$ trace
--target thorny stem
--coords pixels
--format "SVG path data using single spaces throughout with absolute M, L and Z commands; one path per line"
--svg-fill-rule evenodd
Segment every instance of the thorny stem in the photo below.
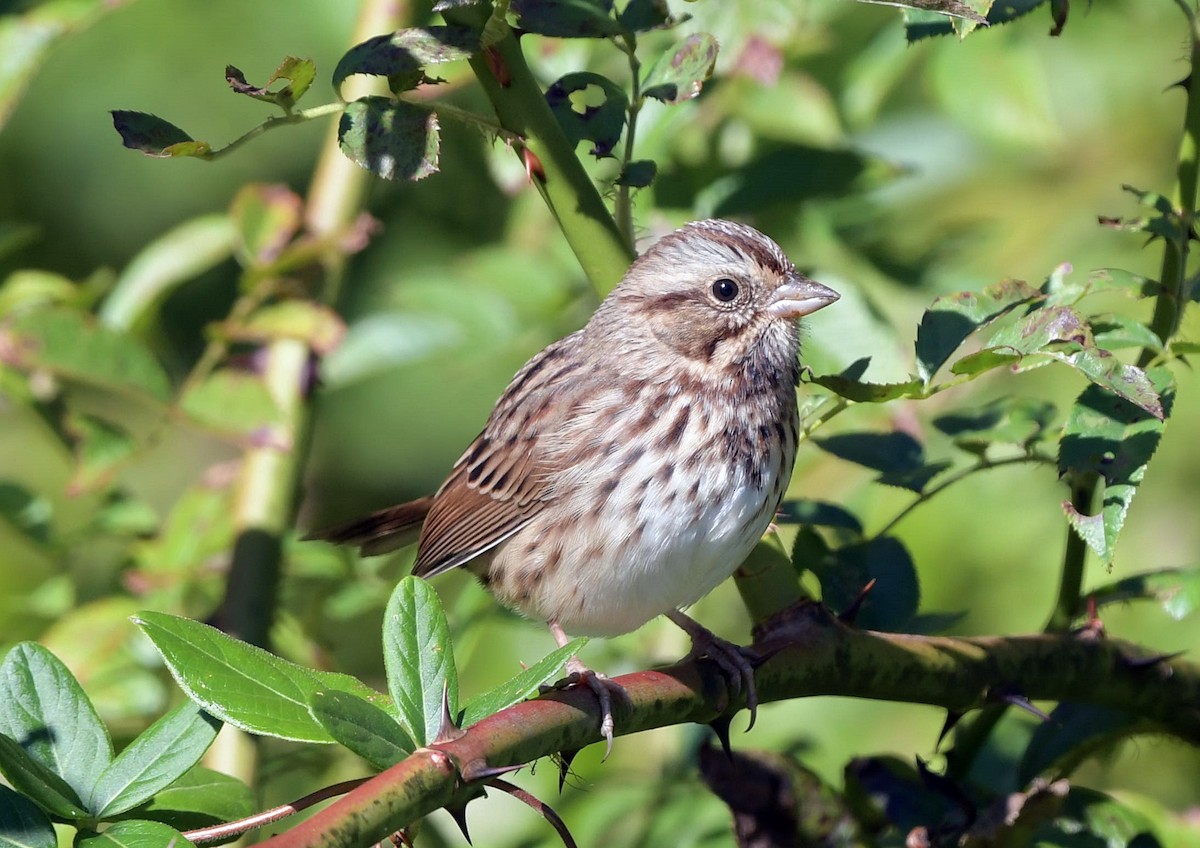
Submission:
M 982 459 L 977 463 L 945 478 L 937 485 L 923 491 L 875 534 L 875 539 L 885 536 L 914 510 L 938 494 L 964 479 L 978 472 L 1015 464 L 1038 463 L 1053 465 L 1054 461 L 1051 457 L 1036 453 L 1032 453 L 996 460 Z
M 636 55 L 636 37 L 631 34 L 624 34 L 620 41 L 613 41 L 628 57 L 631 81 L 631 95 L 627 111 L 627 126 L 625 136 L 625 146 L 621 164 L 622 173 L 633 159 L 636 130 L 638 116 L 644 104 L 641 89 L 640 77 L 641 65 Z M 617 186 L 617 192 L 614 205 L 614 215 L 618 227 L 631 248 L 635 246 L 635 239 L 632 210 L 632 190 L 629 185 L 622 183 Z

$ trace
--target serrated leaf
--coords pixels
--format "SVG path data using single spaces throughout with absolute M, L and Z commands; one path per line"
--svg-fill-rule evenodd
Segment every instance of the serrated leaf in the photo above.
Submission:
M 857 379 L 862 372 L 857 366 L 866 364 L 863 360 L 859 360 L 837 375 L 807 375 L 807 381 L 826 388 L 838 396 L 854 402 L 867 403 L 882 403 L 904 397 L 922 396 L 924 387 L 921 380 L 916 379 L 898 383 L 874 383 Z
M 1072 305 L 1092 294 L 1115 291 L 1141 298 L 1156 296 L 1163 291 L 1160 282 L 1121 269 L 1108 268 L 1095 270 L 1081 283 L 1073 275 L 1058 273 L 1051 274 L 1041 289 L 1047 296 L 1047 305 Z
M 642 83 L 642 94 L 669 104 L 676 104 L 698 96 L 705 81 L 711 76 L 719 51 L 717 40 L 709 33 L 694 33 L 674 45 L 661 55 L 646 73 Z
M 96 779 L 93 801 L 100 817 L 110 817 L 134 808 L 174 782 L 193 767 L 215 739 L 221 723 L 191 702 L 185 702 L 159 719 L 139 735 Z
M 419 745 L 426 745 L 436 738 L 442 723 L 443 693 L 447 696 L 451 717 L 458 714 L 458 681 L 449 629 L 438 594 L 425 580 L 410 575 L 402 579 L 393 592 L 386 608 L 383 629 L 384 658 L 389 690 L 398 711 L 399 720 L 412 739 Z
M 1067 771 L 1085 757 L 1135 731 L 1141 723 L 1138 716 L 1104 706 L 1065 701 L 1058 704 L 1049 715 L 1051 720 L 1038 723 L 1022 756 L 1018 773 L 1018 782 L 1025 784 L 1057 765 Z
M 132 435 L 122 428 L 96 417 L 72 412 L 66 419 L 66 428 L 74 441 L 75 467 L 73 475 L 66 488 L 67 493 L 73 496 L 102 490 L 110 484 L 121 466 L 134 452 L 137 444 Z
M 266 265 L 275 260 L 294 237 L 302 224 L 303 200 L 285 185 L 250 184 L 239 190 L 231 205 L 229 216 L 240 238 L 239 252 L 243 265 L 250 267 Z
M 64 820 L 83 820 L 91 817 L 74 789 L 48 767 L 28 754 L 24 748 L 4 733 L 0 733 L 0 772 L 11 785 L 53 815 Z
M 635 188 L 644 188 L 652 184 L 657 173 L 657 164 L 651 160 L 635 160 L 626 163 L 615 181 L 616 184 Z
M 113 759 L 112 743 L 91 702 L 67 667 L 47 649 L 36 643 L 23 642 L 11 649 L 0 667 L 0 732 L 15 742 L 35 760 L 61 778 L 72 788 L 89 812 L 98 813 L 94 795 L 96 777 Z
M 453 25 L 403 29 L 393 33 L 374 37 L 351 48 L 339 61 L 333 73 L 333 84 L 336 89 L 348 77 L 355 74 L 364 74 L 388 77 L 393 91 L 399 92 L 411 89 L 420 84 L 434 82 L 423 70 L 425 66 L 467 59 L 480 49 L 480 31 L 470 27 Z
M 1097 474 L 1104 482 L 1102 508 L 1094 515 L 1082 515 L 1067 501 L 1063 505 L 1071 525 L 1105 563 L 1112 562 L 1116 542 L 1130 504 L 1143 478 L 1146 468 L 1158 445 L 1174 398 L 1174 383 L 1170 370 L 1157 368 L 1147 374 L 1162 401 L 1162 417 L 1155 416 L 1125 399 L 1092 385 L 1085 389 L 1071 409 L 1061 438 L 1058 463 L 1060 473 Z
M 885 5 L 934 13 L 941 16 L 966 18 L 977 23 L 986 23 L 987 19 L 961 0 L 858 0 L 862 2 L 875 5 Z M 1013 3 L 1021 0 L 1008 0 Z M 1037 3 L 1044 0 L 1036 0 Z
M 1200 568 L 1162 569 L 1161 570 L 1135 575 L 1091 591 L 1088 595 L 1099 605 L 1145 599 L 1157 600 L 1168 614 L 1175 620 L 1180 620 L 1194 612 L 1200 605 Z
M 362 167 L 385 179 L 392 180 L 404 179 L 417 181 L 437 171 L 440 140 L 437 116 L 433 111 L 405 102 L 396 101 L 383 97 L 365 97 L 348 104 L 339 122 L 339 144 L 344 154 Z
M 44 370 L 64 379 L 94 386 L 109 391 L 140 394 L 158 401 L 166 402 L 171 391 L 165 371 L 146 347 L 131 337 L 97 325 L 81 313 L 62 308 L 53 308 L 15 316 L 0 325 L 0 347 L 5 363 L 24 370 Z
M 855 619 L 856 626 L 869 629 L 903 633 L 910 625 L 918 610 L 920 595 L 916 570 L 910 555 L 901 541 L 893 537 L 882 537 L 822 551 L 810 543 L 799 553 L 803 560 L 800 564 L 815 575 L 821 584 L 822 602 L 837 613 L 850 608 L 871 580 L 877 581 L 865 598 Z
M 949 466 L 948 462 L 926 463 L 923 448 L 910 434 L 898 431 L 888 433 L 846 433 L 812 440 L 822 449 L 842 459 L 879 471 L 878 482 L 908 489 L 919 493 L 931 479 Z
M 815 500 L 797 499 L 785 501 L 781 506 L 780 514 L 777 520 L 781 523 L 795 523 L 803 525 L 832 527 L 848 530 L 860 536 L 863 531 L 862 524 L 856 516 L 838 504 Z
M 991 401 L 980 408 L 961 410 L 939 416 L 932 421 L 933 426 L 953 439 L 954 444 L 962 449 L 982 456 L 992 444 L 1014 445 L 1025 449 L 1046 436 L 1047 430 L 1056 413 L 1053 403 L 1027 397 L 1007 396 Z
M 666 0 L 630 0 L 618 15 L 618 20 L 622 27 L 631 32 L 643 32 L 666 27 L 672 24 L 673 20 Z
M 308 706 L 315 692 L 333 689 L 350 692 L 378 702 L 381 696 L 350 676 L 308 669 L 282 659 L 258 647 L 245 643 L 202 623 L 158 612 L 143 611 L 132 619 L 155 645 L 175 680 L 189 697 L 215 717 L 249 732 L 289 740 L 328 743 L 334 741 L 312 714 Z
M 193 844 L 178 831 L 160 822 L 141 820 L 130 820 L 115 823 L 98 835 L 81 838 L 76 841 L 75 848 L 184 848 Z
M 180 408 L 191 420 L 204 427 L 223 433 L 247 435 L 283 422 L 283 413 L 272 397 L 262 374 L 221 368 L 187 390 L 180 400 Z
M 226 214 L 203 215 L 179 225 L 151 242 L 140 250 L 120 274 L 99 308 L 99 317 L 103 323 L 115 329 L 129 329 L 135 327 L 153 311 L 172 290 L 182 283 L 214 267 L 231 256 L 234 249 L 234 227 Z
M 169 158 L 185 156 L 204 158 L 211 153 L 211 147 L 205 142 L 196 141 L 183 130 L 167 121 L 151 114 L 124 110 L 113 110 L 111 114 L 115 128 L 121 136 L 124 146 L 158 158 Z
M 0 848 L 57 848 L 58 841 L 52 824 L 43 811 L 30 800 L 4 785 L 0 784 Z
M 546 100 L 572 147 L 584 140 L 593 141 L 590 154 L 598 158 L 610 157 L 624 129 L 628 99 L 622 89 L 604 76 L 590 72 L 574 72 L 564 76 L 548 87 L 545 94 Z M 587 91 L 593 85 L 603 93 L 603 99 L 598 103 L 577 109 L 572 100 L 572 95 Z
M 612 0 L 511 0 L 510 11 L 517 16 L 518 28 L 523 31 L 556 38 L 601 38 L 620 35 L 621 27 L 612 15 L 613 5 Z
M 577 655 L 587 643 L 588 638 L 578 638 L 557 649 L 509 680 L 469 700 L 464 707 L 462 726 L 467 727 L 485 718 L 537 694 L 542 685 L 552 682 L 562 671 L 564 665 L 571 657 Z
M 1128 316 L 1119 314 L 1110 314 L 1101 316 L 1093 316 L 1090 320 L 1096 345 L 1101 348 L 1110 351 L 1133 348 L 1138 349 L 1143 348 L 1157 352 L 1163 351 L 1163 343 L 1156 333 L 1142 322 Z
M 166 788 L 157 793 L 147 804 L 137 810 L 138 817 L 162 822 L 183 831 L 244 818 L 252 814 L 256 809 L 254 793 L 244 784 L 235 778 L 202 767 L 196 766 Z
M 1087 347 L 1073 352 L 1047 352 L 1050 356 L 1071 366 L 1096 385 L 1136 405 L 1154 417 L 1161 419 L 1165 417 L 1163 402 L 1151 381 L 1143 370 L 1135 366 L 1124 364 L 1112 354 L 1099 348 Z
M 379 770 L 383 770 L 401 761 L 415 750 L 417 746 L 397 720 L 367 701 L 341 691 L 316 692 L 310 703 L 312 713 L 334 740 L 362 758 Z
M 919 376 L 927 383 L 951 355 L 972 333 L 1019 305 L 1030 301 L 1039 296 L 1038 291 L 1020 280 L 1008 280 L 986 287 L 980 292 L 962 292 L 937 298 L 926 311 L 919 326 L 916 343 L 916 354 Z

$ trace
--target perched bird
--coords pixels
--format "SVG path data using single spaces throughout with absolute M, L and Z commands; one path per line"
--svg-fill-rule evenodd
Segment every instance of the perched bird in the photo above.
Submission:
M 547 623 L 561 646 L 567 634 L 610 636 L 631 631 L 664 614 L 690 634 L 694 656 L 707 655 L 721 666 L 735 692 L 744 684 L 752 717 L 756 699 L 748 651 L 718 638 L 682 612 L 732 574 L 767 529 L 788 486 L 797 447 L 798 319 L 836 301 L 838 293 L 798 273 L 777 244 L 751 227 L 723 220 L 693 222 L 661 239 L 637 259 L 582 329 L 552 344 L 530 359 L 499 398 L 482 432 L 461 456 L 437 493 L 315 534 L 319 538 L 360 545 L 365 556 L 407 545 L 420 526 L 415 574 L 426 578 L 465 564 L 500 602 Z M 612 695 L 621 689 L 574 659 L 567 670 L 597 693 L 604 717 L 601 729 L 612 747 Z

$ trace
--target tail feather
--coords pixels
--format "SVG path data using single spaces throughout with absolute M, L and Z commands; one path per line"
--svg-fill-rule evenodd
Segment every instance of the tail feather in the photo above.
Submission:
M 409 502 L 379 510 L 366 516 L 343 523 L 311 532 L 305 536 L 305 540 L 323 540 L 335 543 L 358 546 L 363 556 L 372 556 L 387 553 L 414 543 L 418 540 L 421 527 L 432 505 L 433 496 L 427 496 Z

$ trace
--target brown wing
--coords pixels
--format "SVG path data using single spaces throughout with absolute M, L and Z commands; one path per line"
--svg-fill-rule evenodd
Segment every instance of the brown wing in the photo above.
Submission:
M 542 510 L 553 494 L 554 460 L 549 451 L 546 437 L 559 431 L 563 420 L 571 414 L 573 391 L 581 361 L 577 355 L 578 333 L 552 344 L 529 361 L 514 378 L 494 409 L 484 430 L 461 457 L 437 494 L 421 532 L 414 574 L 428 577 L 462 564 L 496 546 L 518 531 Z
M 305 536 L 305 540 L 320 539 L 339 544 L 358 545 L 363 556 L 371 556 L 389 552 L 416 542 L 422 525 L 433 503 L 433 496 L 426 496 L 416 500 L 383 509 L 357 519 L 313 532 Z

